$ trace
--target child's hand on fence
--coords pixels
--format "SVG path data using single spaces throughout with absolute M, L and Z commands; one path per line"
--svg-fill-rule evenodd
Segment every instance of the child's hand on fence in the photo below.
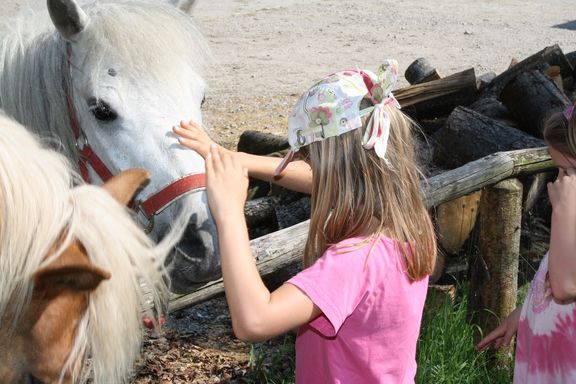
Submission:
M 173 126 L 173 132 L 177 134 L 179 143 L 198 152 L 205 159 L 210 151 L 211 144 L 216 144 L 201 127 L 193 121 L 187 122 L 182 121 L 179 126 Z
M 548 183 L 548 192 L 550 201 L 552 205 L 553 209 L 567 213 L 576 214 L 576 169 L 572 168 L 559 168 L 559 173 L 557 179 L 552 183 Z
M 518 324 L 521 311 L 521 306 L 512 311 L 510 314 L 503 322 L 476 345 L 476 350 L 481 351 L 486 349 L 491 346 L 497 349 L 508 346 L 511 340 L 516 333 L 518 328 Z
M 247 170 L 242 165 L 233 152 L 228 151 L 212 143 L 209 153 L 206 158 L 206 179 L 208 199 L 210 208 L 215 220 L 218 225 L 234 215 L 239 215 L 244 216 L 244 207 L 247 197 L 248 177 Z

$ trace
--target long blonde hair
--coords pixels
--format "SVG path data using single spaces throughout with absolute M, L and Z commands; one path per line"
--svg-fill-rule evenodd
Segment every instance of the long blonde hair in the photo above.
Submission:
M 390 134 L 386 155 L 389 165 L 372 150 L 363 149 L 361 141 L 365 126 L 338 136 L 310 144 L 307 148 L 313 173 L 310 228 L 304 255 L 304 266 L 310 266 L 330 247 L 347 238 L 363 237 L 374 240 L 380 233 L 396 240 L 406 262 L 407 272 L 412 281 L 419 280 L 432 273 L 436 257 L 436 243 L 435 234 L 423 198 L 419 183 L 421 174 L 416 164 L 412 129 L 415 125 L 409 118 L 396 108 L 388 106 L 387 111 L 391 119 Z

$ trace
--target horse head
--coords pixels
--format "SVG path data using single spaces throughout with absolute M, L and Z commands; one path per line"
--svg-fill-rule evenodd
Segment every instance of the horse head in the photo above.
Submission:
M 181 120 L 192 118 L 201 123 L 201 105 L 204 99 L 205 85 L 202 75 L 202 63 L 207 52 L 199 34 L 188 16 L 171 6 L 162 4 L 127 2 L 99 2 L 83 9 L 73 0 L 48 0 L 48 9 L 57 32 L 56 37 L 65 53 L 62 63 L 64 95 L 71 129 L 75 132 L 75 149 L 86 178 L 99 182 L 122 170 L 138 167 L 148 169 L 152 175 L 150 181 L 135 197 L 135 206 L 138 216 L 154 240 L 159 240 L 168 232 L 178 216 L 185 212 L 189 218 L 185 234 L 166 261 L 171 280 L 171 290 L 175 292 L 192 291 L 196 283 L 209 281 L 220 274 L 216 226 L 210 213 L 204 188 L 204 161 L 200 155 L 181 146 L 170 129 Z
M 86 325 L 95 320 L 87 320 L 86 313 L 93 295 L 99 293 L 99 287 L 102 282 L 111 278 L 111 273 L 94 265 L 83 244 L 77 239 L 69 240 L 65 231 L 49 249 L 41 262 L 22 285 L 31 287 L 30 301 L 18 299 L 18 294 L 6 295 L 8 303 L 3 303 L 0 315 L 0 382 L 8 384 L 13 384 L 26 382 L 65 383 L 83 382 L 86 375 L 86 356 L 95 352 L 88 344 L 89 337 L 85 335 L 98 326 Z M 148 175 L 147 171 L 135 169 L 123 172 L 109 180 L 103 187 L 119 202 L 126 204 Z M 111 372 L 98 371 L 97 376 L 115 380 L 120 378 L 124 379 L 131 367 L 124 367 L 120 370 L 110 369 Z M 101 321 L 114 321 L 116 314 L 100 313 L 95 315 Z M 2 259 L 11 258 L 10 254 L 1 254 Z M 13 264 L 23 264 L 24 260 L 14 260 Z M 136 317 L 140 316 L 139 308 L 134 308 Z M 4 275 L 3 279 L 14 278 Z

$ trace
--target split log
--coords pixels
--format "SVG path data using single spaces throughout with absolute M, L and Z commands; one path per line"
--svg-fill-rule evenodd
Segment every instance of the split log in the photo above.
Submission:
M 409 86 L 404 88 L 397 89 L 394 94 L 402 107 L 413 106 L 416 112 L 417 118 L 426 118 L 447 115 L 458 105 L 465 105 L 470 103 L 475 100 L 477 89 L 476 76 L 473 68 L 439 79 Z
M 484 190 L 480 208 L 480 219 L 479 252 L 470 263 L 471 271 L 469 278 L 470 313 L 473 320 L 480 328 L 484 335 L 497 327 L 516 307 L 518 272 L 521 226 L 522 196 L 522 184 L 516 179 L 508 179 Z M 514 346 L 510 345 L 507 352 L 512 352 Z M 480 273 L 477 268 L 483 269 Z
M 288 140 L 284 137 L 272 134 L 256 131 L 247 130 L 240 135 L 237 147 L 237 151 L 258 155 L 267 155 L 285 150 L 289 148 Z
M 430 64 L 426 58 L 421 57 L 417 59 L 410 64 L 405 71 L 405 77 L 408 82 L 412 85 L 440 79 L 441 77 L 435 68 Z
M 523 130 L 537 137 L 542 137 L 543 128 L 546 120 L 552 113 L 563 110 L 570 102 L 564 93 L 560 91 L 553 81 L 541 72 L 536 70 L 521 73 L 508 83 L 502 90 L 500 99 L 519 123 Z
M 444 126 L 431 137 L 435 148 L 434 163 L 447 168 L 453 168 L 496 152 L 507 151 L 516 149 L 540 147 L 545 145 L 542 140 L 529 135 L 517 129 L 507 126 L 465 107 L 457 107 L 449 117 Z
M 481 191 L 477 191 L 472 193 L 447 202 L 439 205 L 436 209 L 435 218 L 436 216 L 436 225 L 438 240 L 443 249 L 448 253 L 455 254 L 460 250 L 464 243 L 468 238 L 476 222 L 478 211 L 478 207 L 481 195 Z
M 536 173 L 555 168 L 546 148 L 538 148 L 499 153 L 494 154 L 430 178 L 423 185 L 426 203 L 429 208 L 454 199 L 511 177 Z M 251 241 L 251 248 L 261 275 L 265 276 L 279 269 L 300 261 L 308 232 L 309 220 Z M 169 306 L 170 310 L 174 311 L 212 298 L 223 293 L 222 279 L 210 282 L 198 287 L 195 292 L 185 295 L 172 295 Z
M 551 66 L 544 71 L 544 73 L 548 78 L 552 80 L 552 81 L 560 91 L 560 92 L 564 93 L 564 87 L 563 80 L 561 75 L 561 71 L 560 67 L 556 66 Z
M 576 51 L 572 51 L 568 53 L 567 52 L 565 56 L 568 61 L 569 61 L 573 68 L 575 68 L 575 72 L 572 76 L 576 77 Z
M 477 77 L 477 86 L 479 91 L 483 89 L 494 80 L 497 76 L 495 72 L 487 72 Z
M 247 201 L 244 208 L 244 212 L 247 225 L 249 227 L 263 226 L 263 225 L 272 227 L 273 230 L 277 229 L 276 217 L 275 212 L 275 207 L 278 203 L 277 197 L 270 197 L 266 196 L 250 200 Z
M 573 76 L 574 70 L 572 66 L 558 45 L 556 44 L 540 51 L 519 62 L 500 74 L 482 90 L 480 97 L 494 97 L 499 98 L 500 93 L 505 86 L 513 79 L 521 73 L 526 71 L 535 70 L 542 70 L 555 64 L 561 68 L 561 74 L 563 78 L 567 78 Z
M 516 127 L 517 123 L 504 104 L 499 100 L 493 97 L 488 97 L 479 99 L 470 105 L 469 108 L 479 113 L 495 120 L 505 125 L 512 127 Z

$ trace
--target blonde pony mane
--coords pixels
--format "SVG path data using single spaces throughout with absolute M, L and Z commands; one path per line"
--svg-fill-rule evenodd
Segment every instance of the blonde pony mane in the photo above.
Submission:
M 82 184 L 74 173 L 65 157 L 47 148 L 17 123 L 0 114 L 0 275 L 0 322 L 5 317 L 8 303 L 15 306 L 16 319 L 8 319 L 13 324 L 0 324 L 3 327 L 11 327 L 29 302 L 32 289 L 31 275 L 40 267 L 50 262 L 76 238 L 84 245 L 91 263 L 111 273 L 111 279 L 103 282 L 90 296 L 88 309 L 81 320 L 68 364 L 72 367 L 81 358 L 83 369 L 73 382 L 86 382 L 89 378 L 95 383 L 126 383 L 134 361 L 139 354 L 143 332 L 141 315 L 152 305 L 146 301 L 152 300 L 159 309 L 168 295 L 163 264 L 165 256 L 179 238 L 181 230 L 172 231 L 159 245 L 154 245 L 132 219 L 128 211 L 101 188 Z M 62 233 L 68 234 L 59 251 L 45 258 L 53 244 L 61 237 Z M 144 295 L 142 286 L 148 287 L 148 293 Z M 184 227 L 183 217 L 179 224 Z

